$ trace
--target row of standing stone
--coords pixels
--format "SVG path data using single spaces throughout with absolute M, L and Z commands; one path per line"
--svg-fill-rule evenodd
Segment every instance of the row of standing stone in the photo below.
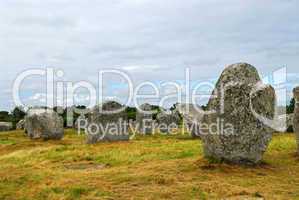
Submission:
M 205 157 L 235 163 L 256 164 L 262 160 L 262 156 L 271 140 L 274 130 L 267 124 L 263 122 L 264 118 L 272 120 L 275 113 L 275 108 L 276 98 L 274 89 L 269 85 L 263 84 L 256 69 L 252 65 L 245 63 L 238 63 L 227 67 L 223 72 L 218 80 L 215 88 L 207 106 L 207 110 L 215 112 L 208 115 L 204 115 L 199 112 L 192 111 L 191 119 L 187 118 L 191 115 L 183 112 L 184 108 L 180 107 L 178 110 L 182 114 L 187 125 L 192 125 L 197 122 L 211 126 L 220 122 L 224 124 L 230 124 L 233 128 L 232 132 L 223 134 L 223 130 L 219 130 L 203 129 L 199 134 L 196 132 L 191 134 L 199 136 L 203 143 L 203 148 Z M 63 121 L 56 112 L 33 111 L 28 113 L 25 119 L 25 127 L 29 138 L 56 139 L 61 139 L 63 136 Z M 89 118 L 89 122 L 97 124 L 105 124 L 113 122 L 117 122 L 120 118 L 126 121 L 126 115 L 125 111 L 113 114 L 107 114 L 100 112 L 96 106 L 92 111 Z M 87 143 L 94 143 L 102 141 L 128 140 L 130 136 L 118 136 L 106 134 L 103 139 L 100 134 L 87 134 Z M 297 137 L 298 147 L 299 145 L 299 88 L 295 88 L 294 93 L 296 104 L 294 119 L 294 127 Z M 167 124 L 178 121 L 174 114 L 164 114 L 157 115 L 158 120 L 162 121 Z M 122 105 L 115 102 L 103 104 L 102 110 L 107 111 L 112 111 L 122 108 Z M 146 118 L 150 124 L 154 117 L 149 113 L 139 112 L 136 117 L 136 123 L 139 123 Z M 140 110 L 147 111 L 151 111 L 152 107 L 148 104 L 143 104 Z M 141 130 L 143 134 L 148 134 L 154 131 L 150 128 Z M 221 96 L 223 88 L 225 92 Z
M 167 127 L 172 124 L 173 124 L 178 128 L 180 121 L 180 115 L 176 112 L 168 111 L 164 110 L 158 114 L 154 120 L 154 115 L 157 111 L 154 110 L 154 106 L 147 104 L 141 105 L 137 113 L 135 122 L 130 124 L 127 118 L 126 107 L 114 101 L 110 101 L 101 105 L 101 109 L 99 106 L 95 106 L 89 113 L 87 118 L 84 116 L 80 116 L 74 125 L 75 130 L 83 127 L 87 124 L 88 129 L 91 133 L 87 132 L 87 143 L 95 143 L 103 141 L 125 141 L 130 139 L 129 130 L 137 132 L 141 134 L 148 135 L 154 134 L 158 130 L 162 133 L 169 134 L 171 130 Z M 57 113 L 51 110 L 41 109 L 34 108 L 29 110 L 24 120 L 23 120 L 18 123 L 19 129 L 25 129 L 29 137 L 33 139 L 42 139 L 46 140 L 53 139 L 59 139 L 63 138 L 63 120 Z M 117 125 L 116 129 L 116 134 L 111 134 L 104 131 L 107 130 L 112 129 L 111 125 Z M 99 134 L 91 134 L 94 132 L 93 128 L 98 128 L 93 126 L 88 126 L 89 125 L 100 125 Z M 160 123 L 166 126 L 159 126 Z M 128 123 L 125 128 L 124 123 Z

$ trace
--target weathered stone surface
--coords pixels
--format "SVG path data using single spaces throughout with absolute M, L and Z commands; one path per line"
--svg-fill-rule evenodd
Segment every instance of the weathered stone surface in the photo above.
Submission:
M 0 132 L 8 131 L 12 130 L 13 126 L 11 122 L 0 122 Z
M 86 126 L 88 122 L 87 123 L 87 119 L 84 115 L 80 115 L 75 122 L 73 126 L 74 129 L 79 130 L 77 129 L 83 130 L 85 126 Z
M 152 107 L 150 104 L 146 103 L 140 106 L 140 110 L 137 111 L 136 118 L 136 125 L 138 129 L 138 131 L 142 134 L 150 135 L 154 133 L 155 126 L 153 118 Z
M 25 118 L 25 128 L 28 136 L 32 139 L 36 139 L 51 140 L 49 139 L 57 140 L 62 139 L 64 134 L 63 119 L 55 112 L 51 110 L 40 109 L 34 108 L 36 109 L 30 109 L 27 113 L 26 117 Z
M 287 130 L 285 131 L 289 132 L 293 132 L 293 128 L 294 114 L 289 114 L 288 113 L 286 122 L 287 124 Z
M 16 129 L 19 130 L 24 130 L 25 128 L 25 119 L 23 119 L 19 121 L 16 125 Z
M 293 126 L 294 114 L 286 114 L 278 116 L 278 123 L 279 121 L 281 125 L 279 126 L 283 127 L 278 132 L 284 133 L 289 132 L 293 132 Z
M 178 113 L 169 111 L 163 111 L 157 115 L 157 119 L 158 127 L 161 133 L 170 133 L 172 128 L 178 128 L 179 123 L 180 119 Z
M 293 128 L 296 135 L 297 143 L 297 151 L 299 154 L 299 87 L 296 87 L 293 91 L 294 94 L 295 104 L 294 116 L 293 123 Z
M 113 101 L 109 101 L 101 105 L 101 107 L 97 106 L 93 109 L 90 115 L 88 120 L 89 126 L 91 131 L 87 131 L 87 143 L 91 144 L 104 141 L 126 141 L 130 139 L 128 130 L 129 126 L 127 120 L 127 116 L 125 111 L 125 107 L 118 103 Z
M 191 104 L 178 104 L 177 107 L 178 112 L 182 115 L 184 124 L 189 132 L 193 138 L 200 138 L 201 132 L 201 123 L 203 119 L 204 113 L 200 106 Z
M 265 119 L 273 120 L 275 111 L 275 90 L 270 86 L 262 84 L 261 80 L 256 69 L 251 65 L 244 63 L 238 63 L 227 67 L 223 72 L 208 103 L 207 110 L 215 112 L 204 116 L 203 122 L 208 128 L 203 130 L 202 138 L 204 149 L 204 154 L 206 157 L 238 164 L 255 164 L 260 162 L 263 154 L 266 150 L 269 143 L 271 141 L 273 130 L 264 124 Z
M 67 115 L 66 122 L 65 126 L 68 128 L 74 128 L 76 122 L 75 120 L 76 116 L 81 115 L 87 115 L 92 111 L 88 108 L 83 107 L 85 106 L 79 107 L 81 106 L 69 106 L 68 108 L 67 106 L 65 110 L 64 108 L 64 111 L 66 114 Z

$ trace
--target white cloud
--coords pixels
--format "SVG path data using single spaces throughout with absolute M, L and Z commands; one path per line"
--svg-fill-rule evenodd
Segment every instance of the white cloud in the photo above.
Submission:
M 111 0 L 107 1 L 101 0 L 94 1 L 48 0 L 41 1 L 29 0 L 25 1 L 12 0 L 0 2 L 0 81 L 0 109 L 6 109 L 10 108 L 11 97 L 7 92 L 17 74 L 28 68 L 51 66 L 65 71 L 69 81 L 88 80 L 92 79 L 96 83 L 97 70 L 116 66 L 129 72 L 136 82 L 144 80 L 158 81 L 177 80 L 184 80 L 184 67 L 191 67 L 191 77 L 193 81 L 202 80 L 217 79 L 224 67 L 230 64 L 241 61 L 250 63 L 257 67 L 262 74 L 266 74 L 280 67 L 286 66 L 289 73 L 298 74 L 299 36 L 298 12 L 299 2 L 294 0 L 284 1 L 278 0 L 261 2 L 257 0 L 245 1 L 230 0 L 226 1 L 176 0 Z M 33 94 L 43 83 L 37 80 L 32 80 L 23 87 Z

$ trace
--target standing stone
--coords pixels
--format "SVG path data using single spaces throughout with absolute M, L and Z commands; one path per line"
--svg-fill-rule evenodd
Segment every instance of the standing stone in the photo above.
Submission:
M 296 87 L 293 91 L 294 94 L 295 104 L 294 116 L 293 123 L 293 128 L 296 135 L 297 145 L 297 151 L 299 154 L 299 87 Z
M 101 107 L 95 106 L 90 115 L 88 120 L 88 124 L 89 130 L 87 133 L 87 143 L 91 144 L 104 141 L 128 141 L 130 138 L 128 130 L 129 126 L 127 120 L 127 115 L 125 111 L 125 107 L 118 103 L 114 101 L 110 101 L 101 105 Z
M 141 134 L 150 135 L 154 133 L 154 129 L 155 129 L 154 125 L 153 114 L 152 112 L 154 112 L 151 105 L 147 103 L 141 105 L 139 110 L 137 111 L 136 118 L 136 125 L 138 129 Z
M 82 130 L 84 130 L 88 123 L 88 118 L 84 115 L 80 115 L 75 122 L 73 126 L 73 128 L 79 131 Z
M 201 125 L 204 114 L 204 112 L 201 107 L 196 105 L 190 104 L 180 104 L 176 106 L 178 111 L 182 116 L 183 118 L 184 127 L 185 125 L 187 129 L 190 134 L 191 134 L 192 138 L 200 138 L 201 132 Z
M 24 130 L 25 128 L 25 119 L 23 119 L 19 121 L 16 125 L 16 129 L 19 130 Z
M 2 132 L 9 131 L 13 129 L 13 126 L 11 122 L 0 122 L 0 132 Z
M 39 139 L 48 140 L 52 139 L 55 140 L 59 140 L 63 138 L 64 132 L 63 119 L 55 112 L 51 110 L 41 109 L 30 109 L 27 114 L 25 118 L 25 128 L 28 136 L 32 139 Z
M 208 103 L 207 110 L 214 113 L 205 115 L 204 116 L 203 122 L 206 127 L 203 131 L 202 139 L 203 143 L 205 157 L 237 164 L 257 164 L 262 160 L 262 156 L 272 138 L 273 129 L 264 124 L 266 118 L 270 120 L 274 118 L 276 97 L 274 89 L 268 85 L 264 85 L 261 80 L 256 69 L 251 65 L 244 63 L 237 63 L 229 66 L 224 70 L 216 84 L 216 87 Z
M 160 132 L 163 133 L 167 133 L 167 134 L 171 133 L 171 129 L 176 128 L 178 128 L 179 123 L 180 119 L 178 114 L 174 112 L 171 112 L 163 111 L 157 115 L 157 120 Z
M 279 124 L 280 125 L 279 130 L 276 130 L 276 131 L 281 133 L 294 132 L 293 128 L 294 114 L 286 114 L 278 116 L 278 120 L 277 121 Z
M 287 117 L 286 121 L 287 125 L 287 129 L 286 132 L 294 132 L 293 128 L 294 114 L 288 114 Z
M 281 127 L 283 127 L 281 131 L 278 131 L 282 133 L 290 132 L 294 132 L 293 127 L 294 115 L 293 113 L 291 114 L 287 114 L 278 116 L 278 120 L 281 120 Z

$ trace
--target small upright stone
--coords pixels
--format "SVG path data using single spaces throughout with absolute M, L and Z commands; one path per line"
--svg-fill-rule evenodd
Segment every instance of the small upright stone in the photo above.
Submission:
M 262 84 L 261 80 L 256 69 L 253 66 L 246 63 L 237 63 L 229 66 L 224 70 L 219 79 L 207 106 L 207 110 L 213 113 L 204 115 L 203 123 L 207 127 L 203 131 L 202 137 L 205 157 L 237 164 L 257 164 L 262 160 L 262 156 L 272 138 L 273 129 L 267 126 L 267 121 L 271 121 L 274 117 L 276 99 L 274 90 L 271 86 Z
M 87 119 L 84 115 L 80 115 L 75 122 L 73 126 L 73 128 L 77 130 L 77 131 L 84 130 L 84 128 L 87 124 Z
M 154 126 L 153 113 L 152 107 L 150 104 L 146 103 L 144 104 L 142 104 L 137 112 L 136 117 L 136 124 L 138 129 L 141 134 L 149 135 L 153 134 L 155 128 Z
M 178 112 L 182 115 L 183 119 L 183 122 L 187 129 L 190 134 L 191 134 L 192 138 L 200 138 L 201 132 L 201 125 L 204 114 L 204 112 L 201 107 L 196 105 L 190 104 L 178 104 L 177 107 Z
M 11 122 L 0 122 L 0 132 L 3 132 L 12 130 L 13 126 Z
M 293 128 L 294 114 L 288 114 L 286 118 L 286 131 L 284 132 L 292 132 L 295 130 Z
M 295 106 L 293 122 L 293 128 L 296 135 L 297 145 L 297 151 L 299 155 L 299 86 L 297 87 L 293 90 L 293 91 L 295 102 Z
M 63 138 L 64 134 L 64 126 L 62 117 L 60 117 L 57 113 L 52 110 L 40 109 L 34 108 L 36 109 L 30 109 L 27 113 L 26 117 L 25 118 L 25 128 L 28 136 L 32 139 L 55 140 L 59 140 Z
M 25 128 L 25 119 L 23 119 L 19 121 L 16 125 L 16 129 L 19 130 L 24 130 Z
M 157 120 L 159 129 L 161 133 L 167 133 L 167 134 L 171 133 L 171 129 L 176 128 L 178 128 L 179 123 L 180 119 L 178 113 L 169 111 L 170 112 L 164 111 L 157 115 Z
M 118 103 L 114 101 L 110 101 L 101 105 L 101 107 L 95 106 L 90 115 L 88 120 L 88 124 L 89 128 L 87 134 L 87 144 L 93 144 L 98 142 L 109 141 L 109 142 L 116 141 L 128 141 L 130 138 L 128 130 L 129 130 L 129 126 L 127 120 L 127 115 L 125 111 L 125 107 Z

